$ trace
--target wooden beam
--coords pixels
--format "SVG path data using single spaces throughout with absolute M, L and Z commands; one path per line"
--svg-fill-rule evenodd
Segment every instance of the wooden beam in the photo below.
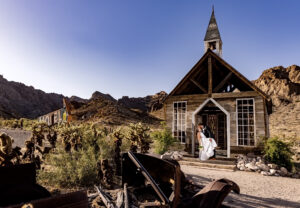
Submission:
M 213 92 L 216 92 L 221 89 L 224 85 L 231 77 L 233 73 L 231 72 L 216 86 L 213 90 Z
M 212 64 L 213 68 L 218 70 L 220 72 L 221 76 L 225 76 L 224 71 L 224 70 L 220 68 L 217 64 L 215 59 L 212 59 Z
M 205 93 L 207 93 L 207 90 L 198 83 L 198 82 L 191 78 L 192 79 L 188 79 L 199 88 L 201 89 L 199 90 L 201 90 Z
M 190 77 L 191 78 L 196 78 L 196 80 L 198 76 L 198 78 L 202 76 L 206 71 L 204 67 L 201 67 L 199 71 L 197 72 L 199 73 L 194 73 L 196 74 Z
M 244 92 L 235 92 L 219 93 L 212 93 L 212 98 L 232 98 L 249 97 L 254 97 L 261 96 L 258 92 L 254 91 L 246 91 Z
M 191 95 L 176 95 L 170 96 L 166 103 L 168 104 L 172 104 L 173 102 L 182 100 L 183 101 L 197 101 L 201 100 L 205 99 L 204 100 L 208 98 L 208 94 L 193 94 Z
M 217 55 L 215 53 L 211 52 L 210 57 L 212 56 L 216 58 L 221 64 L 231 71 L 238 77 L 254 90 L 256 91 L 267 100 L 269 101 L 270 99 L 268 95 L 267 95 L 260 89 L 254 84 L 250 81 L 234 68 L 224 60 Z
M 212 93 L 212 86 L 213 82 L 212 77 L 212 63 L 211 56 L 209 56 L 208 59 L 208 94 L 211 95 Z
M 263 97 L 263 104 L 264 118 L 264 123 L 265 137 L 267 138 L 269 136 L 268 133 L 267 118 L 267 114 L 266 111 L 267 113 L 266 108 L 266 101 Z

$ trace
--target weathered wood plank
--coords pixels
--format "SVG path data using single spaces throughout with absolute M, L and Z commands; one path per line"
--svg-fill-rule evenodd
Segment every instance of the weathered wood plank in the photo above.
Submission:
M 250 97 L 254 97 L 260 95 L 255 91 L 247 91 L 245 92 L 235 92 L 219 93 L 214 93 L 212 94 L 212 98 L 235 98 Z
M 209 97 L 211 97 L 212 91 L 213 80 L 212 73 L 212 63 L 211 56 L 209 56 L 208 59 L 208 91 Z

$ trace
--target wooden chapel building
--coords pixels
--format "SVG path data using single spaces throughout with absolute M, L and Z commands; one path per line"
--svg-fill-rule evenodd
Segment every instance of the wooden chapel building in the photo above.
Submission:
M 195 155 L 198 151 L 198 142 L 196 136 L 196 127 L 199 122 L 203 123 L 209 126 L 213 133 L 217 144 L 217 155 L 229 157 L 234 153 L 254 151 L 258 144 L 260 137 L 269 137 L 268 116 L 271 112 L 271 102 L 268 96 L 259 89 L 250 81 L 224 60 L 222 58 L 222 42 L 213 9 L 204 40 L 205 49 L 205 53 L 202 57 L 170 93 L 164 101 L 164 108 L 165 118 L 167 125 L 173 131 L 173 136 L 179 140 L 190 154 Z

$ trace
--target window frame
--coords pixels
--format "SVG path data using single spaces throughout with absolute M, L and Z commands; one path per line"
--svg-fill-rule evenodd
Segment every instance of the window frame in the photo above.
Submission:
M 236 100 L 236 134 L 237 142 L 237 146 L 251 147 L 255 147 L 256 145 L 256 117 L 255 102 L 255 98 L 239 98 L 237 99 Z M 253 117 L 254 137 L 254 144 L 252 145 L 248 145 L 242 144 L 244 145 L 239 144 L 239 128 L 238 107 L 238 101 L 242 101 L 240 100 L 252 100 L 253 102 Z M 248 126 L 247 124 L 248 130 L 249 128 L 249 118 L 248 120 Z M 245 126 L 243 125 L 242 125 L 243 127 Z M 249 115 L 249 110 L 248 113 Z M 249 130 L 248 131 L 249 134 Z M 244 142 L 245 144 L 245 141 Z
M 175 137 L 174 132 L 175 134 L 175 111 L 174 104 L 177 103 L 177 104 L 180 103 L 185 103 L 185 114 L 184 118 L 185 126 L 184 130 L 185 134 L 185 142 L 182 142 L 182 138 L 180 138 L 180 143 L 182 144 L 186 144 L 187 134 L 186 136 L 187 122 L 187 101 L 174 101 L 172 104 L 173 111 L 172 116 L 172 136 L 177 139 L 178 139 L 178 136 Z M 176 130 L 177 132 L 179 131 L 177 130 Z M 182 122 L 181 125 L 182 127 Z M 178 110 L 178 107 L 177 108 Z

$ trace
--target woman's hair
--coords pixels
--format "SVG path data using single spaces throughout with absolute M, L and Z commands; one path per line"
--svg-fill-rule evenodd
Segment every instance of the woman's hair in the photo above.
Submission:
M 204 125 L 201 121 L 200 123 L 199 121 L 198 126 L 203 125 Z

